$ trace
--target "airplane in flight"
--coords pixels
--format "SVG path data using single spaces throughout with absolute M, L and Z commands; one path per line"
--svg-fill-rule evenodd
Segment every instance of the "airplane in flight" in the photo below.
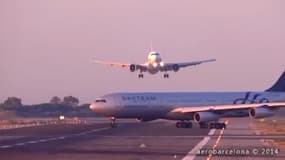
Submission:
M 176 72 L 180 70 L 180 68 L 185 68 L 185 67 L 198 65 L 203 63 L 216 61 L 216 59 L 211 59 L 199 61 L 186 62 L 178 63 L 164 63 L 159 53 L 155 51 L 151 51 L 148 55 L 147 60 L 147 62 L 143 64 L 120 63 L 116 62 L 111 62 L 94 60 L 91 61 L 96 63 L 103 64 L 104 64 L 116 67 L 129 68 L 130 72 L 134 72 L 137 71 L 139 72 L 138 77 L 138 78 L 142 78 L 144 77 L 143 72 L 147 72 L 151 74 L 155 74 L 159 72 L 165 72 L 163 76 L 165 78 L 169 78 L 169 74 L 166 72 L 171 71 L 172 71 Z
M 243 117 L 248 116 L 252 118 L 263 118 L 271 116 L 281 107 L 285 107 L 285 70 L 276 83 L 270 88 L 263 92 L 167 92 L 161 93 L 157 92 L 151 93 L 114 93 L 106 95 L 96 99 L 95 102 L 90 105 L 91 110 L 97 113 L 108 117 L 112 117 L 111 122 L 111 127 L 117 127 L 115 122 L 117 118 L 135 118 L 143 122 L 161 119 L 173 120 L 177 121 L 176 126 L 178 128 L 192 128 L 192 120 L 200 124 L 200 128 L 215 128 L 217 129 L 226 128 L 226 123 L 219 123 L 218 120 L 223 117 Z

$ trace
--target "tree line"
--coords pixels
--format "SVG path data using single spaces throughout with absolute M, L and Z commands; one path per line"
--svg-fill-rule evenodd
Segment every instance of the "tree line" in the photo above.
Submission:
M 61 99 L 61 98 L 57 96 L 53 96 L 48 103 L 44 103 L 31 105 L 23 105 L 21 99 L 17 97 L 8 97 L 4 102 L 0 104 L 0 111 L 4 111 L 15 112 L 18 116 L 35 117 L 43 117 L 64 115 L 67 116 L 97 116 L 96 114 L 89 109 L 89 104 L 83 104 L 79 105 L 79 99 L 75 97 L 71 96 L 66 96 Z

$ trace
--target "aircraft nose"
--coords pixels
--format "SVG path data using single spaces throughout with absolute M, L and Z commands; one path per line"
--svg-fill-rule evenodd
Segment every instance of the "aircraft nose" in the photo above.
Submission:
M 95 103 L 91 103 L 93 104 L 90 104 L 89 108 L 93 111 L 96 111 L 96 107 L 97 108 Z

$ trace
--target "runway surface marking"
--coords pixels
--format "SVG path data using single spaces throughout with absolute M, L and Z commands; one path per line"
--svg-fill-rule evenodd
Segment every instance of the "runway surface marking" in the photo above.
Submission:
M 9 148 L 13 147 L 10 145 L 2 145 L 4 146 L 0 146 L 1 149 Z
M 214 134 L 216 130 L 217 129 L 211 129 L 208 134 L 209 135 L 203 138 L 205 139 L 202 139 L 189 153 L 181 160 L 193 160 L 196 156 L 196 154 L 200 148 L 201 149 L 204 145 L 206 145 L 210 139 L 210 136 L 214 135 Z
M 43 143 L 53 141 L 59 140 L 63 140 L 67 138 L 77 137 L 80 136 L 87 135 L 92 133 L 101 131 L 106 130 L 111 128 L 109 127 L 105 127 L 103 128 L 95 129 L 88 131 L 75 134 L 68 135 L 64 136 L 55 137 L 51 138 L 43 139 L 36 140 L 24 142 L 8 145 L 4 145 L 0 146 L 0 149 L 4 149 L 11 148 L 18 146 L 23 146 L 28 144 L 32 144 Z
M 225 128 L 223 128 L 220 132 L 218 137 L 212 149 L 213 150 L 217 149 L 216 148 L 219 144 L 224 133 Z M 213 155 L 211 153 L 207 158 L 206 160 L 211 160 Z M 229 122 L 229 120 L 226 120 L 225 122 L 226 126 Z

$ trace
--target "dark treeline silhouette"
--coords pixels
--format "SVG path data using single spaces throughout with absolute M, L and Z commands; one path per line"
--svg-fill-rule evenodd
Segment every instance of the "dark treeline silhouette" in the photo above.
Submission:
M 65 96 L 62 101 L 58 96 L 53 96 L 55 97 L 52 97 L 49 103 L 44 103 L 32 105 L 24 105 L 21 103 L 21 99 L 16 97 L 11 97 L 7 98 L 4 102 L 0 104 L 0 112 L 12 112 L 16 113 L 17 116 L 26 117 L 53 117 L 61 115 L 73 117 L 75 116 L 80 117 L 92 117 L 97 116 L 96 114 L 89 109 L 89 104 L 85 104 L 79 105 L 79 101 L 76 97 L 70 96 Z

